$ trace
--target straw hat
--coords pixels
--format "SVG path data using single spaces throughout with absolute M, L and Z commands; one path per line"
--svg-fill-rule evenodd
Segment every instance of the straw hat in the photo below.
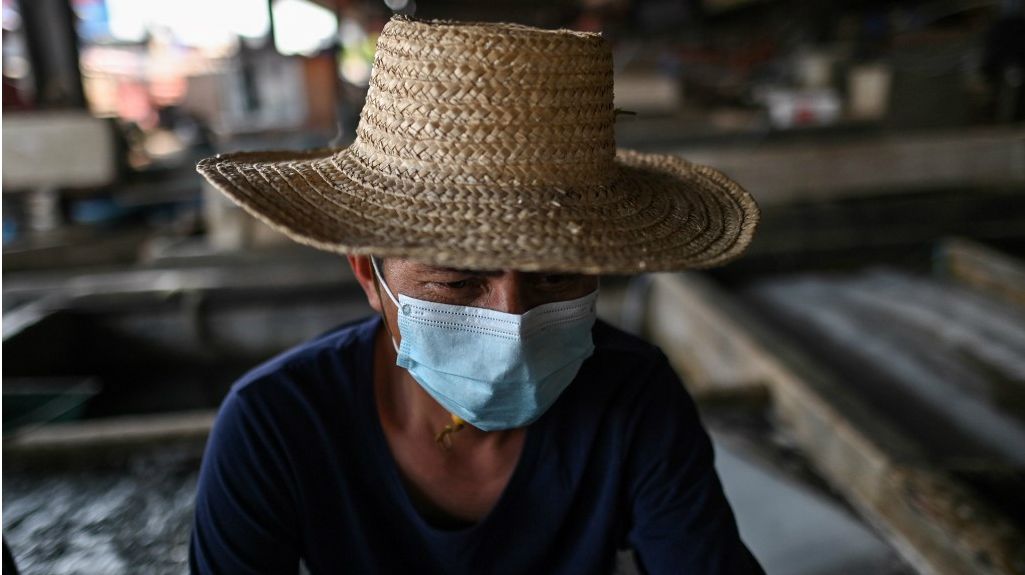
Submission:
M 298 242 L 331 252 L 403 257 L 432 264 L 466 268 L 625 273 L 718 266 L 740 255 L 750 243 L 760 215 L 756 203 L 746 191 L 719 171 L 672 156 L 616 149 L 614 137 L 612 50 L 600 34 L 533 28 L 515 24 L 419 21 L 397 15 L 386 24 L 378 40 L 369 91 L 353 143 L 344 149 L 250 152 L 220 155 L 200 161 L 197 171 L 244 209 Z

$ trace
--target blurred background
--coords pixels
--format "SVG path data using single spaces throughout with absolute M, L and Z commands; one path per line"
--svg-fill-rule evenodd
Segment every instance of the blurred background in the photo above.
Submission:
M 748 188 L 762 206 L 763 219 L 748 256 L 714 271 L 604 280 L 601 316 L 662 346 L 697 400 L 717 447 L 717 464 L 744 538 L 770 574 L 883 573 L 1025 573 L 1025 21 L 1022 0 L 488 0 L 2 0 L 3 129 L 3 534 L 6 559 L 25 573 L 183 573 L 201 448 L 217 408 L 232 381 L 267 357 L 370 311 L 342 258 L 291 244 L 209 189 L 193 169 L 198 159 L 223 151 L 344 146 L 352 141 L 370 75 L 377 35 L 393 13 L 602 31 L 614 47 L 616 108 L 618 146 L 676 154 L 723 169 Z M 635 572 L 625 551 L 619 571 Z

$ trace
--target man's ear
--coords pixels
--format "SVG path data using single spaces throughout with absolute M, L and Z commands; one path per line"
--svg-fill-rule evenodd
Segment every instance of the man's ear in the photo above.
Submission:
M 371 263 L 370 256 L 360 255 L 347 255 L 346 257 L 352 270 L 354 275 L 365 293 L 369 304 L 377 313 L 382 313 L 382 309 L 380 297 L 380 292 L 376 282 L 376 277 Z

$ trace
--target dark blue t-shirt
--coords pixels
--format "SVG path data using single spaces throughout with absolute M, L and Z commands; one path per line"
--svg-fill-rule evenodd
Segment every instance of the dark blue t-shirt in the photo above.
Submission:
M 427 522 L 408 496 L 379 421 L 372 384 L 373 340 L 381 319 L 375 317 L 337 329 L 274 358 L 242 377 L 225 399 L 208 442 L 199 481 L 190 554 L 191 570 L 200 573 L 296 573 L 300 557 L 311 573 L 523 574 L 608 573 L 613 570 L 617 548 L 633 547 L 641 570 L 652 573 L 733 574 L 763 573 L 741 540 L 714 468 L 712 446 L 699 421 L 694 405 L 659 349 L 599 321 L 592 330 L 596 349 L 568 388 L 540 419 L 528 427 L 520 460 L 494 509 L 482 521 L 462 529 L 441 529 Z

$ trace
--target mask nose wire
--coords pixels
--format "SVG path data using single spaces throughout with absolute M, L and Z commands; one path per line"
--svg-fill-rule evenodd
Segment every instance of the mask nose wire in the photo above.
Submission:
M 375 256 L 370 256 L 372 267 L 374 271 L 379 299 L 381 294 L 381 286 L 385 291 L 398 310 L 399 302 L 385 282 L 377 264 Z M 382 318 L 386 330 L 397 354 L 399 353 L 399 347 L 396 342 L 388 323 L 386 314 L 382 307 Z

